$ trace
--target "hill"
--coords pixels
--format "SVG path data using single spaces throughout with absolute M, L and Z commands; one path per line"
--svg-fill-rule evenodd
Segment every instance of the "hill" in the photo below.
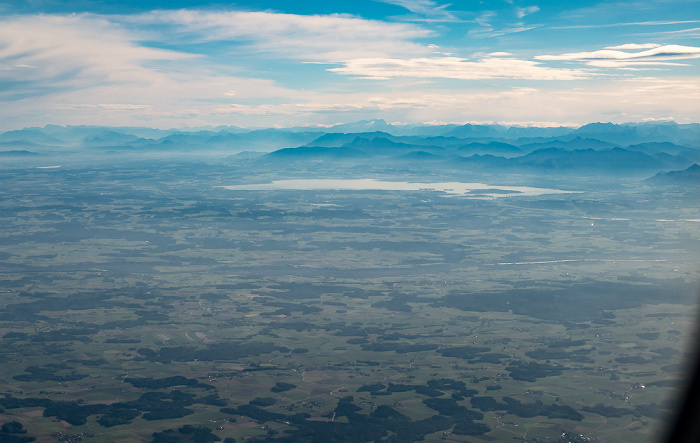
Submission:
M 658 173 L 654 176 L 647 179 L 646 181 L 656 184 L 665 184 L 688 185 L 700 185 L 700 165 L 694 164 L 684 170 L 665 172 Z

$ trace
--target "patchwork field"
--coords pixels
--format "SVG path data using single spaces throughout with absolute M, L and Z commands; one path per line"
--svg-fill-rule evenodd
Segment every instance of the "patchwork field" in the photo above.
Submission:
M 700 212 L 697 188 L 653 187 L 637 178 L 558 179 L 516 174 L 499 176 L 444 171 L 439 179 L 424 170 L 340 170 L 316 164 L 313 177 L 394 179 L 417 183 L 443 182 L 484 183 L 494 186 L 529 186 L 575 192 L 537 195 L 455 195 L 437 190 L 242 189 L 243 185 L 295 178 L 310 173 L 231 160 L 226 162 L 148 160 L 103 166 L 73 164 L 50 169 L 12 167 L 1 171 L 0 234 L 0 405 L 3 423 L 19 422 L 26 434 L 7 427 L 7 441 L 270 441 L 568 441 L 637 442 L 658 439 L 682 382 L 682 364 L 693 337 L 697 300 Z

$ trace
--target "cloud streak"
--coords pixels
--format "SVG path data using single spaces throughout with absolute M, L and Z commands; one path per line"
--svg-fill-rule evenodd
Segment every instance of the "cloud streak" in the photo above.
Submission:
M 596 115 L 609 121 L 620 122 L 639 121 L 655 118 L 659 115 L 672 116 L 678 121 L 691 116 L 693 122 L 700 117 L 696 102 L 700 99 L 700 81 L 690 78 L 668 81 L 647 78 L 616 80 L 606 83 L 597 83 L 592 87 L 584 89 L 572 88 L 568 86 L 549 88 L 525 88 L 519 87 L 501 90 L 477 88 L 466 88 L 459 91 L 438 89 L 431 92 L 412 92 L 390 91 L 380 94 L 361 93 L 346 95 L 315 96 L 301 103 L 226 106 L 218 109 L 222 116 L 227 115 L 246 117 L 267 117 L 276 122 L 294 121 L 299 116 L 315 116 L 314 121 L 337 121 L 337 116 L 348 115 L 381 115 L 397 121 L 419 121 L 426 122 L 436 120 L 447 122 L 472 121 L 551 121 L 552 115 L 556 116 L 558 123 L 569 122 L 585 123 L 590 121 L 590 115 Z
M 696 47 L 676 45 L 667 45 L 663 46 L 655 45 L 650 49 L 637 52 L 629 52 L 618 49 L 641 49 L 649 47 L 649 45 L 623 45 L 615 47 L 591 52 L 568 53 L 559 55 L 542 55 L 534 57 L 538 60 L 557 61 L 579 61 L 584 62 L 592 66 L 605 67 L 612 67 L 634 65 L 657 65 L 659 64 L 674 65 L 668 61 L 695 59 L 700 57 L 700 48 Z
M 611 23 L 597 24 L 575 25 L 571 25 L 565 26 L 561 25 L 557 26 L 552 26 L 550 29 L 560 30 L 565 29 L 582 29 L 605 28 L 610 28 L 628 26 L 663 26 L 683 24 L 689 24 L 700 23 L 700 20 L 684 20 L 680 21 L 655 21 L 633 22 L 625 22 Z
M 521 19 L 528 15 L 538 12 L 541 9 L 537 6 L 531 6 L 529 7 L 521 8 L 517 6 L 515 10 L 517 18 Z
M 468 80 L 499 79 L 553 80 L 574 80 L 588 78 L 596 74 L 589 71 L 572 69 L 561 69 L 545 67 L 536 62 L 508 57 L 488 57 L 475 61 L 468 61 L 464 59 L 455 57 L 431 57 L 427 58 L 398 59 L 380 58 L 363 58 L 346 61 L 344 67 L 334 68 L 327 70 L 340 74 L 379 80 L 385 80 L 402 77 L 434 78 Z
M 451 5 L 439 5 L 435 2 L 430 0 L 377 0 L 377 1 L 402 7 L 412 12 L 429 20 L 438 20 L 453 21 L 458 18 L 446 9 Z
M 646 44 L 626 44 L 615 46 L 607 47 L 604 49 L 621 50 L 627 50 L 644 49 L 648 49 L 655 48 L 663 46 L 659 44 L 650 43 Z
M 358 57 L 429 53 L 429 47 L 413 41 L 433 36 L 433 32 L 413 24 L 389 23 L 340 14 L 326 15 L 301 15 L 266 12 L 177 10 L 179 11 L 157 11 L 128 18 L 130 22 L 171 27 L 174 38 L 184 35 L 195 42 L 225 42 L 245 46 L 245 50 L 288 59 L 301 59 L 311 61 L 335 61 Z
M 480 26 L 468 32 L 468 36 L 476 38 L 490 38 L 527 31 L 543 26 L 539 24 L 526 25 L 521 21 L 517 23 L 509 23 L 503 24 L 497 28 L 491 23 L 498 19 L 499 14 L 494 11 L 488 10 L 483 12 L 473 20 Z M 525 8 L 515 8 L 513 12 L 520 21 L 526 16 L 533 13 L 539 11 L 539 7 L 533 6 Z

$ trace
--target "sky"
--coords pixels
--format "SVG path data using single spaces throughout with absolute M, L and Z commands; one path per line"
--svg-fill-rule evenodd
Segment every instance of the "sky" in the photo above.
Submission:
M 430 0 L 347 0 L 325 1 L 251 0 L 232 2 L 141 0 L 111 1 L 0 0 L 0 131 L 50 124 L 71 125 L 145 126 L 165 129 L 225 125 L 253 128 L 264 127 L 320 126 L 381 118 L 393 124 L 492 123 L 544 126 L 653 121 L 700 122 L 700 0 L 654 0 L 607 2 L 567 0 L 475 0 L 446 3 Z

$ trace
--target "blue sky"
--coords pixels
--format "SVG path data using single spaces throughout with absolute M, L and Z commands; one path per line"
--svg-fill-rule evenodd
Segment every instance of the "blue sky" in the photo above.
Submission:
M 649 0 L 620 2 L 511 0 L 442 2 L 429 0 L 277 1 L 254 0 L 235 2 L 182 1 L 118 1 L 0 0 L 0 130 L 55 124 L 133 125 L 165 128 L 222 125 L 252 127 L 329 125 L 379 117 L 393 123 L 493 122 L 529 125 L 577 125 L 599 120 L 616 122 L 674 120 L 680 123 L 700 122 L 700 0 L 682 1 Z

